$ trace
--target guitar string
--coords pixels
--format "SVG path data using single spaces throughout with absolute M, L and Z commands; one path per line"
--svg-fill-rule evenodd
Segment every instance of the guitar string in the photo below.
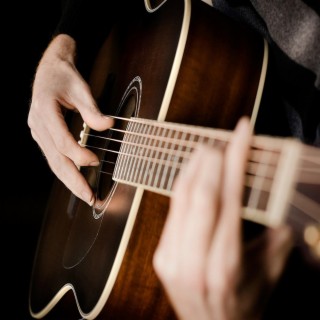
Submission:
M 287 217 L 290 222 L 290 224 L 297 227 L 302 228 L 309 224 L 313 224 L 310 221 L 310 217 L 315 221 L 319 223 L 320 223 L 320 218 L 318 213 L 320 212 L 320 207 L 318 206 L 317 210 L 313 210 L 313 214 L 310 214 L 310 209 L 306 210 L 301 207 L 304 203 L 299 204 L 296 197 L 293 197 L 291 201 L 289 201 L 289 203 L 296 207 L 299 207 L 302 212 L 297 212 L 293 215 L 288 215 Z M 113 173 L 101 170 L 100 173 L 108 175 L 112 177 Z M 266 189 L 262 187 L 262 190 L 268 192 L 267 188 L 271 188 L 270 183 L 269 185 Z M 102 160 L 102 162 L 107 162 L 112 164 L 116 164 L 113 162 Z M 251 184 L 245 183 L 245 186 L 250 188 L 250 185 L 252 185 L 252 182 Z M 248 206 L 248 203 L 244 205 Z M 306 222 L 310 222 L 307 225 Z M 249 179 L 251 178 L 253 177 L 249 177 Z
M 247 178 L 248 184 L 247 182 L 246 186 L 253 187 L 253 181 L 257 182 L 258 180 L 249 175 L 258 176 L 257 172 L 258 172 L 257 168 L 261 167 L 262 160 L 260 158 L 259 164 L 248 161 Z M 134 155 L 130 153 L 123 153 L 113 150 L 103 148 L 99 148 L 95 146 L 85 145 L 85 146 L 99 149 L 103 151 L 116 153 L 121 154 L 127 157 L 133 157 L 136 159 L 138 158 L 143 161 L 150 160 L 149 158 L 144 156 L 138 155 Z M 87 134 L 88 136 L 97 138 L 116 142 L 120 144 L 129 144 L 132 146 L 143 148 L 150 148 L 145 146 L 138 143 L 134 143 L 100 136 L 96 136 L 91 134 Z M 161 163 L 163 165 L 171 167 L 173 163 L 179 171 L 182 163 L 178 163 L 178 164 L 169 157 L 169 160 L 165 160 L 167 161 L 151 158 L 154 163 Z M 269 165 L 269 169 L 266 165 L 263 171 L 265 173 L 260 177 L 272 179 L 275 169 L 274 167 Z M 260 190 L 268 192 L 272 189 L 272 186 L 268 180 L 263 182 L 260 178 L 261 186 L 258 188 L 254 188 L 254 190 Z M 151 145 L 151 149 L 164 152 L 169 152 L 170 156 L 173 156 L 173 152 L 176 150 L 165 148 L 167 149 L 152 146 Z M 186 152 L 182 151 L 179 153 L 183 154 L 183 159 L 188 161 L 189 157 L 184 156 L 186 155 L 190 156 L 191 152 Z M 176 142 L 179 141 L 180 143 L 180 140 L 170 138 L 170 141 L 175 143 L 181 145 Z M 256 155 L 255 158 L 262 152 L 263 153 L 266 151 L 261 151 L 255 150 Z M 276 157 L 271 157 L 268 162 L 274 163 Z M 157 136 L 152 135 L 153 140 L 159 140 Z M 199 144 L 197 143 L 192 143 L 193 148 Z M 126 132 L 127 134 L 131 134 L 130 132 L 121 130 L 121 132 Z M 166 141 L 163 138 L 162 141 Z M 102 173 L 107 173 L 103 171 Z
M 314 204 L 313 206 L 317 205 L 317 206 L 316 210 L 315 207 L 312 213 L 310 213 L 310 207 L 307 208 L 309 209 L 304 209 L 303 205 L 305 204 L 301 203 L 300 203 L 296 197 L 294 197 L 288 202 L 295 207 L 298 207 L 301 211 L 302 212 L 297 212 L 293 215 L 287 215 L 288 222 L 292 225 L 301 229 L 307 226 L 316 222 L 320 223 L 320 218 L 319 214 L 320 212 L 320 208 L 319 204 Z M 252 182 L 246 182 L 251 179 L 253 178 L 249 176 L 247 176 L 247 178 L 245 182 L 245 186 L 251 188 L 250 186 L 252 186 Z M 267 188 L 263 186 L 261 188 L 262 191 L 268 192 L 268 188 L 271 189 L 271 185 L 266 183 Z M 100 170 L 101 173 L 104 174 L 111 176 L 113 175 L 113 173 Z M 249 207 L 248 201 L 245 205 L 245 206 Z M 310 217 L 312 220 L 312 222 L 310 222 Z
M 92 145 L 85 144 L 82 146 L 114 154 L 120 155 L 125 157 L 134 159 L 138 159 L 142 161 L 150 161 L 154 164 L 159 165 L 170 167 L 175 166 L 175 170 L 180 170 L 184 163 L 185 162 L 190 160 L 191 152 L 184 152 L 184 157 L 179 157 L 183 159 L 182 163 L 170 159 L 168 160 L 163 160 L 148 156 L 131 154 L 132 153 L 127 153 L 110 149 L 97 147 Z M 249 161 L 246 172 L 249 184 L 248 185 L 252 184 L 253 179 L 258 179 L 259 177 L 257 173 L 256 168 L 256 164 Z M 264 178 L 268 179 L 267 181 L 272 180 L 272 174 L 275 170 L 275 167 L 271 167 L 263 173 L 265 174 L 259 178 Z M 109 163 L 114 165 L 114 170 L 116 162 L 106 161 L 102 159 L 101 162 Z M 269 192 L 268 188 L 264 188 L 262 185 L 261 190 Z M 157 148 L 153 151 L 162 150 L 162 149 Z M 138 144 L 132 144 L 130 145 L 141 146 Z M 113 169 L 112 172 L 107 174 L 113 175 Z M 270 185 L 270 183 L 266 182 L 265 185 Z M 107 173 L 102 171 L 101 171 L 103 173 Z M 256 176 L 254 177 L 251 176 Z
M 198 141 L 183 140 L 175 138 L 170 138 L 148 134 L 146 138 L 157 142 L 161 145 L 163 143 L 168 143 L 172 145 L 185 147 L 186 148 L 191 148 L 195 149 L 199 145 Z M 162 147 L 146 146 L 142 144 L 137 144 L 133 142 L 125 141 L 108 137 L 86 133 L 84 133 L 84 136 L 117 142 L 121 144 L 128 144 L 134 146 L 138 146 L 145 148 L 156 150 L 158 147 L 162 150 L 172 151 L 172 148 L 167 148 L 165 149 Z M 212 137 L 202 136 L 198 134 L 197 137 L 206 139 L 205 138 L 209 141 L 213 140 L 219 148 L 224 148 L 229 140 L 221 139 L 214 138 Z M 132 131 L 110 128 L 108 130 L 132 136 L 138 136 L 143 137 L 147 135 L 137 132 L 132 132 Z M 253 161 L 256 159 L 260 158 L 259 154 L 263 152 L 253 145 L 255 144 L 253 142 L 251 145 L 253 152 L 251 156 Z M 272 164 L 276 164 L 277 157 L 274 157 L 271 161 Z M 276 153 L 280 151 L 271 150 L 270 152 Z
M 207 127 L 203 127 L 192 125 L 162 121 L 140 118 L 127 118 L 116 116 L 107 116 L 121 122 L 128 122 L 128 125 L 133 123 L 156 127 L 165 130 L 171 129 L 187 135 L 193 135 L 202 136 L 209 139 L 221 140 L 221 142 L 228 142 L 233 132 L 231 130 L 223 129 L 219 129 Z M 279 151 L 282 147 L 285 142 L 284 139 L 281 139 L 269 136 L 254 135 L 251 143 L 252 147 L 257 148 L 265 149 L 265 144 L 268 143 L 269 150 Z M 106 129 L 123 133 L 129 133 L 133 135 L 141 135 L 141 133 L 126 130 L 122 130 L 114 127 Z M 158 135 L 151 135 L 161 141 L 164 139 L 164 141 L 167 141 L 167 137 L 162 137 Z M 178 139 L 174 140 L 179 143 L 181 141 Z M 106 137 L 100 136 L 102 138 Z
M 161 145 L 162 142 L 166 142 L 168 144 L 181 146 L 186 147 L 190 147 L 190 144 L 192 149 L 196 149 L 199 144 L 198 142 L 189 142 L 185 143 L 178 139 L 152 135 L 147 135 L 147 138 L 145 133 L 134 132 L 130 132 L 126 130 L 122 130 L 114 128 L 108 130 L 110 130 L 125 134 L 130 135 L 144 136 L 144 139 L 149 139 L 155 140 Z M 255 175 L 257 163 L 253 163 L 259 158 L 260 152 L 266 152 L 264 151 L 251 149 L 251 154 L 253 161 L 250 162 L 250 158 L 248 164 L 248 168 L 252 168 L 247 170 L 247 178 L 254 178 L 249 175 Z M 125 143 L 135 147 L 146 149 L 150 149 L 150 146 L 146 147 L 140 143 L 134 143 L 126 141 L 120 140 L 115 139 L 102 136 L 89 134 L 84 134 L 89 137 L 94 138 L 107 140 L 116 142 L 121 144 Z M 162 148 L 151 146 L 152 151 L 158 151 L 167 152 L 172 158 L 175 149 Z M 269 170 L 266 171 L 265 177 L 272 178 L 275 168 L 269 165 Z M 220 141 L 215 138 L 215 142 L 220 142 L 221 145 L 225 146 L 228 141 L 227 136 L 222 136 Z M 178 164 L 170 160 L 161 161 L 162 164 L 168 166 L 168 162 L 176 164 L 178 170 L 181 170 L 181 163 Z M 313 169 L 300 167 L 299 169 L 319 173 L 318 167 Z M 102 148 L 97 148 L 105 152 L 111 152 L 120 154 L 120 152 L 114 150 L 110 150 Z M 184 155 L 180 158 L 188 159 L 190 158 L 185 156 L 186 153 L 190 157 L 191 152 L 181 151 Z M 133 122 L 137 122 L 141 124 L 140 120 L 123 118 L 123 120 Z M 262 190 L 269 192 L 271 189 L 270 185 L 266 188 L 264 183 Z M 277 161 L 277 156 L 273 156 L 271 160 L 272 164 Z M 141 159 L 148 160 L 150 158 L 143 156 L 137 156 Z M 122 154 L 129 157 L 138 157 L 132 154 L 126 154 Z M 98 147 L 91 145 L 83 145 L 92 148 L 96 148 Z M 102 171 L 100 173 L 107 174 L 111 175 L 113 174 Z M 153 158 L 152 157 L 153 161 L 159 162 L 159 160 Z M 152 120 L 150 120 L 151 124 L 154 124 Z M 269 152 L 274 154 L 274 150 Z M 247 186 L 253 185 L 249 183 Z M 197 132 L 197 136 L 202 137 L 198 134 Z M 115 165 L 114 161 L 112 164 Z M 186 132 L 189 134 L 191 132 Z M 107 161 L 101 160 L 107 162 Z
M 150 161 L 154 164 L 160 164 L 163 166 L 170 167 L 175 166 L 175 170 L 181 170 L 182 162 L 190 159 L 191 151 L 179 150 L 179 163 L 172 158 L 175 157 L 176 148 L 163 148 L 160 143 L 161 147 L 155 146 L 147 146 L 126 140 L 120 140 L 108 137 L 100 136 L 98 135 L 86 134 L 88 137 L 106 140 L 133 147 L 138 147 L 145 152 L 138 155 L 110 149 L 102 148 L 92 145 L 85 144 L 84 146 L 97 149 L 102 151 L 119 154 L 128 158 L 138 159 L 145 161 Z M 152 142 L 160 140 L 163 142 L 170 142 L 171 145 L 175 144 L 179 147 L 183 146 L 184 148 L 189 147 L 193 151 L 198 144 L 198 142 L 193 142 L 181 143 L 181 139 L 164 138 L 154 135 L 149 135 L 149 138 L 152 137 Z M 265 180 L 260 185 L 261 190 L 269 193 L 271 188 L 270 180 L 274 171 L 274 167 L 269 170 L 265 170 L 264 178 L 268 178 L 269 180 Z M 248 165 L 247 176 L 245 186 L 249 187 L 253 185 L 254 178 L 251 176 L 255 174 L 256 163 L 252 163 Z M 160 152 L 169 154 L 166 159 L 153 158 L 153 152 Z M 147 135 L 145 134 L 140 134 L 135 132 L 131 135 L 131 132 L 122 130 L 115 129 L 115 131 L 128 134 L 126 135 L 138 137 Z M 152 157 L 146 156 L 145 149 L 152 150 Z M 256 150 L 252 158 L 260 158 L 255 153 L 260 152 Z M 112 173 L 101 170 L 102 173 L 112 175 Z M 268 161 L 276 164 L 276 160 L 272 161 Z M 184 160 L 180 162 L 180 159 Z
M 268 167 L 263 176 L 270 178 L 274 176 L 275 169 L 275 165 L 277 161 L 278 157 L 273 150 L 270 154 L 271 156 L 269 160 L 265 161 L 261 158 L 261 154 L 263 154 L 267 151 L 263 150 L 251 149 L 248 162 L 249 164 L 249 168 L 248 173 L 255 175 L 257 175 L 257 166 L 261 166 L 263 164 Z M 88 137 L 102 139 L 132 146 L 139 147 L 141 153 L 141 149 L 147 149 L 152 151 L 160 151 L 166 153 L 170 156 L 174 156 L 175 148 L 166 148 L 155 146 L 148 146 L 133 142 L 127 141 L 106 137 L 99 136 L 99 135 L 86 134 Z M 319 180 L 315 179 L 315 176 L 311 173 L 319 174 L 320 172 L 318 167 L 309 168 L 300 166 L 298 169 L 309 173 L 308 178 L 304 179 L 303 183 L 308 183 L 309 179 L 311 183 L 316 184 L 320 184 Z M 100 148 L 94 145 L 83 144 L 84 147 L 94 148 L 102 151 L 106 151 L 121 154 L 124 156 L 137 157 L 146 162 L 147 158 L 145 156 L 135 155 L 127 153 L 123 153 L 110 149 Z M 177 142 L 181 140 L 170 139 L 171 143 L 177 146 L 190 147 L 195 150 L 199 143 L 193 142 L 186 144 Z M 182 150 L 179 153 L 183 159 L 188 160 L 191 152 Z M 158 141 L 157 136 L 151 136 L 153 141 Z M 169 159 L 165 165 L 169 165 L 170 160 Z M 161 139 L 162 142 L 167 140 Z
M 160 151 L 169 155 L 173 155 L 175 152 L 177 147 L 191 148 L 193 152 L 201 144 L 197 142 L 190 142 L 184 143 L 177 139 L 171 139 L 159 138 L 159 139 L 155 136 L 148 136 L 152 141 L 161 142 L 167 142 L 176 147 L 169 147 L 165 148 L 161 146 L 147 145 L 139 143 L 106 137 L 98 136 L 100 135 L 84 134 L 87 136 L 93 138 L 103 139 L 107 141 L 112 141 L 124 145 L 129 145 L 133 147 L 139 147 L 141 153 L 141 149 L 147 149 L 153 151 Z M 259 164 L 264 163 L 260 158 L 260 154 L 265 151 L 255 149 L 251 149 L 249 155 L 249 159 L 253 167 L 255 162 L 259 162 Z M 128 156 L 134 156 L 136 155 L 122 153 L 115 150 L 101 148 L 94 145 L 82 144 L 82 146 L 92 148 L 98 149 L 102 151 L 116 152 L 117 153 Z M 270 152 L 274 155 L 270 160 L 269 158 L 268 164 L 275 165 L 277 162 L 278 157 L 274 153 L 274 151 Z M 188 159 L 191 153 L 190 151 L 181 150 L 180 153 L 184 159 Z M 218 144 L 220 149 L 226 147 L 219 140 L 215 140 L 217 146 Z M 132 133 L 134 135 L 143 137 L 145 135 L 141 134 Z M 272 175 L 273 168 L 270 165 L 270 170 L 269 175 Z M 127 134 L 131 135 L 131 132 Z
M 223 129 L 216 130 L 213 128 L 195 126 L 156 120 L 139 118 L 128 118 L 108 115 L 108 117 L 124 122 L 133 123 L 137 123 L 165 129 L 173 129 L 183 134 L 196 135 L 203 138 L 208 138 L 208 141 L 212 140 L 220 141 L 222 146 L 229 141 L 232 131 Z M 252 160 L 255 161 L 255 158 L 260 158 L 260 152 L 265 152 L 267 144 L 270 152 L 279 152 L 287 142 L 288 138 L 284 138 L 268 136 L 254 135 L 251 144 L 252 149 L 257 149 L 255 153 L 252 156 Z M 320 173 L 320 163 L 319 150 L 314 147 L 303 145 L 309 153 L 302 153 L 301 158 L 307 162 L 312 163 L 317 167 L 310 170 L 310 164 L 304 168 L 300 167 L 301 170 L 310 171 L 313 173 Z M 141 133 L 118 129 L 116 128 L 111 128 L 107 130 L 110 130 L 121 133 L 127 133 L 131 135 L 142 135 Z M 169 138 L 156 135 L 150 135 L 154 140 L 166 142 Z M 181 139 L 170 139 L 170 142 L 180 145 Z M 95 137 L 105 139 L 103 136 L 94 135 Z M 191 142 L 188 142 L 188 147 L 193 146 Z M 193 144 L 198 145 L 197 140 Z M 262 160 L 256 160 L 256 162 L 260 162 Z
M 229 139 L 231 131 L 225 130 L 219 130 L 214 132 L 214 136 L 219 136 L 220 141 L 215 137 L 212 136 L 213 132 L 212 128 L 199 127 L 193 126 L 187 126 L 179 123 L 161 122 L 149 119 L 133 118 L 129 118 L 110 116 L 110 117 L 123 122 L 128 122 L 128 124 L 137 123 L 144 125 L 165 129 L 178 127 L 178 131 L 186 135 L 191 135 L 195 134 L 201 138 L 208 138 L 208 142 L 214 140 L 216 145 L 225 146 Z M 304 173 L 304 175 L 299 176 L 304 179 L 301 183 L 311 183 L 316 185 L 320 184 L 320 176 L 316 176 L 320 174 L 320 169 L 319 150 L 312 148 L 310 153 L 308 150 L 309 146 L 304 146 L 309 153 L 305 152 L 301 153 L 301 159 L 306 161 L 299 163 L 299 171 Z M 251 143 L 251 150 L 250 155 L 252 162 L 257 162 L 261 167 L 261 153 L 266 153 L 266 149 L 265 144 L 267 144 L 270 152 L 279 152 L 283 146 L 284 140 L 273 137 L 269 137 L 253 136 L 258 139 L 253 139 Z M 174 139 L 157 135 L 148 135 L 148 139 L 156 140 L 158 144 L 160 142 L 168 142 L 168 139 L 171 144 L 175 144 L 179 149 L 181 146 L 195 149 L 199 142 L 196 142 L 187 141 L 187 145 L 182 144 L 180 139 Z M 135 132 L 113 128 L 108 129 L 110 130 L 121 133 L 133 135 L 144 135 L 138 132 Z M 270 158 L 268 162 L 275 165 L 278 159 L 276 155 L 275 157 Z M 272 177 L 274 173 L 274 170 L 271 166 L 267 174 Z M 88 134 L 86 135 L 102 139 L 106 139 L 106 137 Z M 201 136 L 198 132 L 204 132 L 206 136 Z M 256 176 L 256 169 L 251 173 Z M 176 150 L 169 149 L 171 154 Z M 118 140 L 119 143 L 123 143 L 123 141 Z M 140 147 L 145 148 L 145 146 L 140 145 Z M 312 169 L 309 167 L 313 164 Z M 151 148 L 154 149 L 153 145 Z

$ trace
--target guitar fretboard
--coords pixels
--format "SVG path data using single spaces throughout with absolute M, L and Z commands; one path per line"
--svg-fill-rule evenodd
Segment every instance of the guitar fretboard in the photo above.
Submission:
M 119 153 L 113 175 L 113 180 L 146 189 L 158 193 L 171 196 L 174 180 L 183 168 L 184 163 L 188 161 L 192 152 L 202 144 L 225 149 L 232 132 L 226 130 L 206 128 L 182 124 L 155 121 L 151 120 L 133 118 L 128 122 Z M 292 139 L 283 139 L 265 136 L 253 136 L 246 172 L 244 200 L 244 218 L 271 226 L 276 226 L 282 223 L 289 200 L 292 196 L 297 177 L 297 170 L 302 148 L 301 143 Z M 215 167 L 208 174 L 215 174 Z

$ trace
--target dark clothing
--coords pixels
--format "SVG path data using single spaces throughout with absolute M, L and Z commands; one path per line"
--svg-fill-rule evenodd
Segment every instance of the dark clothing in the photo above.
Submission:
M 285 0 L 281 1 L 275 0 L 214 0 L 214 5 L 217 9 L 234 18 L 248 24 L 260 33 L 269 42 L 271 59 L 275 65 L 275 70 L 273 90 L 279 92 L 279 105 L 286 112 L 291 134 L 309 144 L 320 146 L 320 5 L 319 1 Z M 279 110 L 277 112 L 272 116 L 277 117 Z

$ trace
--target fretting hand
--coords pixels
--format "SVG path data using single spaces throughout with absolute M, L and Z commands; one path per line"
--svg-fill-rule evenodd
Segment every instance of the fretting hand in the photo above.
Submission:
M 291 234 L 286 227 L 275 230 L 268 230 L 256 239 L 246 244 L 242 242 L 241 226 L 242 198 L 245 170 L 251 137 L 249 122 L 243 118 L 239 123 L 231 141 L 225 152 L 205 147 L 195 153 L 186 168 L 185 172 L 181 172 L 175 183 L 173 196 L 164 230 L 154 257 L 154 267 L 179 318 L 185 320 L 209 320 L 258 319 L 262 313 L 265 301 L 284 268 L 285 262 L 291 247 Z

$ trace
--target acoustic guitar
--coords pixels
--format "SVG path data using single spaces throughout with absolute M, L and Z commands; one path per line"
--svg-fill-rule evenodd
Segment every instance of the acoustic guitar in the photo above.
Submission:
M 193 151 L 201 144 L 223 147 L 228 143 L 230 132 L 242 115 L 250 116 L 253 128 L 259 110 L 268 66 L 268 46 L 262 38 L 241 24 L 229 19 L 199 0 L 174 0 L 160 1 L 140 0 L 135 3 L 134 10 L 124 10 L 122 19 L 114 25 L 96 60 L 90 81 L 93 93 L 102 111 L 115 118 L 115 125 L 103 133 L 90 130 L 76 114 L 69 128 L 82 145 L 96 152 L 100 160 L 100 166 L 96 168 L 79 168 L 94 189 L 99 200 L 96 206 L 91 207 L 73 196 L 57 178 L 54 182 L 37 247 L 30 287 L 30 313 L 34 318 L 59 319 L 161 319 L 175 319 L 175 315 L 152 268 L 152 258 L 165 221 L 174 180 Z M 318 150 L 293 139 L 254 135 L 246 173 L 243 219 L 271 228 L 289 222 L 312 235 L 317 229 L 305 228 L 319 223 L 319 193 L 320 159 Z M 208 174 L 215 175 L 215 167 Z

